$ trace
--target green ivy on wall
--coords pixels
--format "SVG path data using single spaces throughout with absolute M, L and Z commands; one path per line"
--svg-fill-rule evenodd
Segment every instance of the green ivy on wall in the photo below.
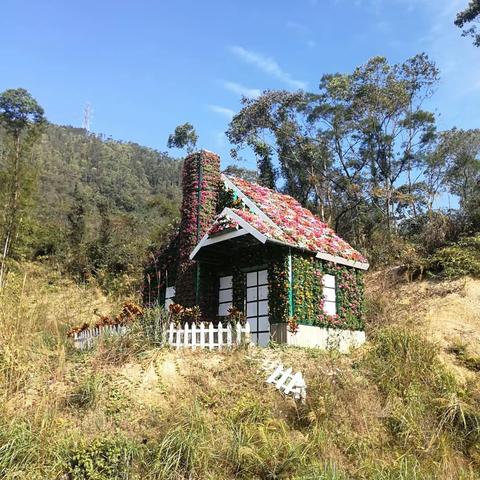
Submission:
M 364 295 L 363 272 L 346 266 L 332 264 L 318 259 L 312 255 L 304 253 L 295 253 L 292 257 L 294 305 L 294 316 L 300 324 L 347 329 L 360 330 L 364 328 L 363 318 L 364 314 Z M 336 282 L 336 291 L 337 315 L 329 315 L 324 312 L 323 305 L 323 289 L 322 278 L 326 273 L 335 276 Z
M 322 295 L 321 274 L 317 275 L 320 265 L 314 256 L 305 254 L 295 253 L 292 257 L 293 283 L 293 299 L 294 305 L 293 309 L 296 320 L 301 324 L 316 325 L 322 312 Z
M 289 313 L 289 295 L 288 260 L 288 252 L 286 248 L 276 246 L 270 248 L 268 271 L 269 295 L 269 301 L 270 323 L 283 323 L 288 321 Z

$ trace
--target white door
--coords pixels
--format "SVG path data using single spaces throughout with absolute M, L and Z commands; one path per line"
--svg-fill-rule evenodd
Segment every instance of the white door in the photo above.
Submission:
M 266 269 L 253 272 L 248 272 L 246 281 L 247 285 L 246 305 L 247 321 L 249 322 L 251 333 L 251 341 L 260 346 L 266 346 L 270 339 L 270 329 L 268 299 L 268 274 Z

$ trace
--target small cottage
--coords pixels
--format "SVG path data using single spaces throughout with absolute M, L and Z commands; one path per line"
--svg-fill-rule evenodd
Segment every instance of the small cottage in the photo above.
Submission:
M 189 155 L 185 160 L 182 179 L 183 197 L 180 227 L 167 246 L 161 250 L 147 268 L 144 295 L 146 304 L 160 303 L 167 306 L 173 301 L 186 307 L 198 305 L 205 320 L 218 321 L 227 316 L 231 305 L 243 312 L 250 324 L 252 341 L 263 347 L 271 340 L 297 345 L 327 347 L 334 341 L 344 348 L 364 342 L 363 323 L 363 272 L 369 268 L 366 259 L 317 217 L 291 197 L 236 177 L 220 174 L 220 157 L 206 150 Z

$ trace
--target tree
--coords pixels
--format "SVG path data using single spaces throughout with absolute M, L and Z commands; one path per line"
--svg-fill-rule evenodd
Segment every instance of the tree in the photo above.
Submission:
M 18 234 L 20 225 L 27 201 L 31 192 L 31 160 L 28 155 L 40 132 L 45 121 L 43 109 L 25 88 L 5 90 L 0 96 L 0 126 L 4 131 L 4 152 L 1 173 L 1 183 L 4 200 L 4 208 L 1 227 L 0 279 L 0 290 L 4 284 L 8 258 L 15 240 Z
M 264 142 L 259 141 L 254 144 L 254 151 L 257 157 L 257 161 L 258 179 L 259 183 L 263 186 L 272 189 L 276 190 L 276 172 L 273 166 L 272 159 L 272 149 L 268 144 Z
M 438 70 L 425 54 L 420 54 L 400 64 L 390 65 L 384 57 L 375 57 L 349 74 L 325 74 L 321 79 L 318 93 L 275 91 L 268 91 L 255 99 L 243 99 L 243 108 L 232 120 L 226 135 L 235 146 L 234 153 L 247 146 L 258 154 L 259 145 L 274 157 L 285 185 L 284 190 L 305 205 L 316 210 L 322 218 L 358 245 L 363 245 L 370 228 L 384 228 L 388 233 L 396 230 L 398 219 L 410 215 L 416 215 L 424 203 L 422 168 L 426 154 L 433 146 L 435 138 L 435 119 L 433 114 L 421 108 L 423 100 L 431 95 L 438 79 Z
M 463 10 L 458 13 L 455 22 L 454 22 L 456 26 L 463 29 L 462 36 L 471 36 L 473 39 L 473 44 L 478 47 L 480 46 L 480 33 L 476 25 L 473 25 L 468 28 L 463 28 L 468 24 L 472 22 L 478 23 L 480 19 L 480 0 L 470 0 L 468 6 Z
M 467 223 L 466 228 L 469 230 L 480 231 L 480 129 L 466 130 L 462 130 L 455 129 L 443 133 L 438 149 L 440 155 L 444 156 L 447 167 L 446 178 L 446 183 L 448 188 L 451 193 L 458 196 L 461 210 Z
M 195 149 L 198 140 L 198 136 L 194 128 L 191 124 L 187 122 L 186 124 L 180 125 L 176 127 L 174 133 L 169 135 L 167 144 L 168 148 L 173 148 L 173 147 L 181 149 L 186 148 L 188 154 L 192 153 Z
M 230 165 L 222 172 L 226 175 L 230 175 L 235 176 L 254 183 L 258 183 L 259 181 L 258 175 L 257 171 L 245 168 L 239 167 L 235 165 Z

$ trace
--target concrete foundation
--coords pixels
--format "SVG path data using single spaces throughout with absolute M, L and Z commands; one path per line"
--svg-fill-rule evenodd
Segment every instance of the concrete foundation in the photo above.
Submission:
M 343 353 L 347 353 L 353 348 L 360 347 L 366 340 L 366 336 L 364 331 L 359 331 L 347 330 L 306 325 L 299 325 L 298 331 L 294 334 L 289 331 L 285 322 L 278 324 L 271 324 L 271 339 L 277 343 L 305 347 L 314 347 L 327 350 L 337 350 Z

